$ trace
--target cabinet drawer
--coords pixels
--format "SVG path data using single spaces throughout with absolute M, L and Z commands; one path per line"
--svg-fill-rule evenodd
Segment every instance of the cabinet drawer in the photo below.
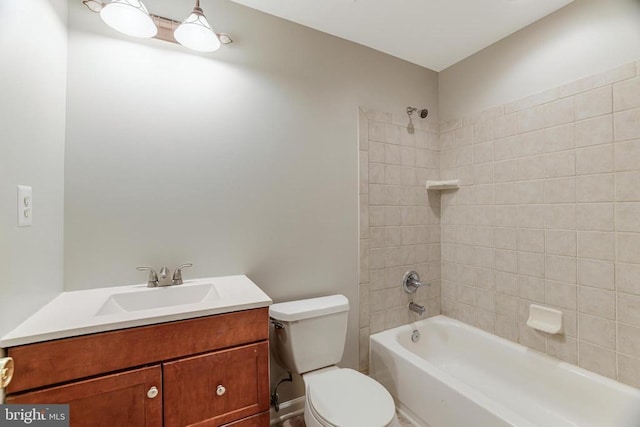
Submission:
M 9 348 L 8 355 L 15 359 L 15 375 L 8 389 L 8 393 L 13 393 L 102 374 L 151 364 L 186 356 L 268 339 L 268 309 L 260 308 L 251 310 L 120 330 L 20 346 Z
M 192 425 L 217 426 L 269 410 L 268 342 L 259 343 L 193 357 L 163 364 L 164 392 L 164 427 L 182 427 Z
M 162 427 L 162 387 L 161 366 L 150 367 L 77 382 L 18 395 L 9 395 L 6 399 L 7 404 L 69 404 L 70 418 L 70 425 L 74 427 L 112 427 L 117 426 L 140 427 Z M 148 397 L 147 393 L 151 387 L 156 387 L 159 393 L 154 397 Z
M 226 424 L 222 427 L 268 427 L 270 424 L 270 416 L 269 412 L 265 412 L 260 414 L 228 424 Z

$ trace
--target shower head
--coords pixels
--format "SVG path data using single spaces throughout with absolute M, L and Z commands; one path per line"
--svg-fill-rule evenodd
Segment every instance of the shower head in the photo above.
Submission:
M 422 118 L 423 119 L 427 117 L 428 115 L 428 110 L 426 109 L 420 109 L 413 107 L 407 107 L 406 111 L 409 116 L 410 116 L 415 112 L 417 111 L 421 119 Z

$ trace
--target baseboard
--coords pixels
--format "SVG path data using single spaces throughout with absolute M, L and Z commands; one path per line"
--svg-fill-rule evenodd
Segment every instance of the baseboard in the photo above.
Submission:
M 281 403 L 279 412 L 275 412 L 273 406 L 270 410 L 270 425 L 281 423 L 288 419 L 304 413 L 305 402 L 305 398 L 306 397 L 303 396 Z

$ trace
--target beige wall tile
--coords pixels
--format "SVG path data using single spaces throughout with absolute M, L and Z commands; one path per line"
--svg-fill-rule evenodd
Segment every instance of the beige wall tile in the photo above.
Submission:
M 571 256 L 575 257 L 577 252 L 577 235 L 575 231 L 557 230 L 546 230 L 546 253 L 554 255 Z
M 628 63 L 613 69 L 587 77 L 557 88 L 557 94 L 560 96 L 568 96 L 587 91 L 600 87 L 606 86 L 619 81 L 631 78 L 635 76 L 635 68 L 632 63 Z
M 552 356 L 569 363 L 576 364 L 578 363 L 578 343 L 576 339 L 561 335 L 551 335 L 547 337 L 547 353 Z
M 514 296 L 509 295 L 502 293 L 495 293 L 495 306 L 497 314 L 502 314 L 516 318 L 518 311 L 518 298 Z
M 522 110 L 517 113 L 517 129 L 519 133 L 529 132 L 535 130 L 545 127 L 546 118 L 544 105 L 540 105 L 535 107 L 529 108 Z
M 616 261 L 626 263 L 640 263 L 640 234 L 630 233 L 617 233 L 616 236 L 617 240 L 616 255 Z
M 503 182 L 518 181 L 518 160 L 507 160 L 494 163 L 494 182 L 498 183 Z
M 620 202 L 627 201 L 640 201 L 640 184 L 640 171 L 634 171 L 630 172 L 624 172 L 616 173 L 615 178 L 616 185 L 615 188 L 615 200 Z
M 615 321 L 605 319 L 584 314 L 580 314 L 578 317 L 579 327 L 579 340 L 614 350 L 616 347 L 616 325 Z
M 476 144 L 484 142 L 494 140 L 494 120 L 485 120 L 477 123 L 473 127 L 473 143 Z
M 493 156 L 493 146 L 494 144 L 492 140 L 487 142 L 481 143 L 474 145 L 474 163 L 479 163 L 492 162 L 494 157 Z
M 571 122 L 575 120 L 574 107 L 574 100 L 571 98 L 566 98 L 555 101 L 543 105 L 545 127 L 553 126 Z
M 577 310 L 577 286 L 574 284 L 559 282 L 558 281 L 546 280 L 545 283 L 545 303 L 560 307 L 567 308 L 573 310 Z
M 370 140 L 369 145 L 369 162 L 384 163 L 385 157 L 385 144 L 380 142 L 374 142 Z
M 615 275 L 616 289 L 620 292 L 630 293 L 636 295 L 640 295 L 640 265 L 636 264 L 632 264 L 616 263 L 615 268 Z
M 524 228 L 544 228 L 545 222 L 545 205 L 519 205 L 517 211 L 518 226 Z
M 496 283 L 496 292 L 502 293 L 513 296 L 518 296 L 518 278 L 517 274 L 504 272 L 496 271 L 495 277 Z
M 521 204 L 540 204 L 544 203 L 544 180 L 538 180 L 536 181 L 526 181 L 517 183 L 517 188 L 515 192 L 518 198 L 518 202 Z
M 548 179 L 544 181 L 544 195 L 545 203 L 570 203 L 575 202 L 576 192 L 575 181 L 575 177 L 566 178 Z
M 634 326 L 640 326 L 640 296 L 621 293 L 617 293 L 617 319 L 618 321 L 630 324 Z
M 585 343 L 580 342 L 579 345 L 579 366 L 583 368 L 600 374 L 615 379 L 616 377 L 616 352 Z
M 552 255 L 548 255 L 546 258 L 546 278 L 557 281 L 560 281 L 568 283 L 577 283 L 577 274 L 576 259 L 571 257 L 564 257 Z
M 613 203 L 593 203 L 589 204 L 577 204 L 577 226 L 578 230 L 595 231 L 613 231 L 614 223 L 614 207 Z
M 395 145 L 391 144 L 384 144 L 384 163 L 391 165 L 401 165 L 400 150 L 400 146 Z
M 627 384 L 633 387 L 640 388 L 640 359 L 633 358 L 622 354 L 617 354 L 618 366 L 618 380 L 623 383 Z
M 549 229 L 557 229 L 572 230 L 576 228 L 576 204 L 559 204 L 555 205 L 546 205 L 546 227 Z
M 532 132 L 522 133 L 516 136 L 517 155 L 521 158 L 535 155 L 545 153 L 546 144 L 545 137 L 546 128 Z
M 614 289 L 614 264 L 611 262 L 583 259 L 578 259 L 577 267 L 578 269 L 578 284 L 583 285 L 612 290 Z
M 502 138 L 514 135 L 517 133 L 516 126 L 516 114 L 512 113 L 507 115 L 501 116 L 494 119 L 494 138 Z
M 495 203 L 499 205 L 508 204 L 518 204 L 518 182 L 508 182 L 506 183 L 499 183 L 495 184 Z
M 574 151 L 564 151 L 555 153 L 544 155 L 545 167 L 545 175 L 547 178 L 571 176 L 575 175 L 576 171 L 576 156 Z
M 473 146 L 463 146 L 461 147 L 456 147 L 455 152 L 455 162 L 456 166 L 460 166 L 471 165 L 473 164 Z
M 471 145 L 473 141 L 473 130 L 472 126 L 465 126 L 455 130 L 455 144 L 456 148 L 462 146 Z
M 601 174 L 597 175 L 585 175 L 576 177 L 576 202 L 599 202 L 614 201 L 614 188 L 615 176 L 612 174 L 604 175 Z
M 606 261 L 610 261 L 614 260 L 615 250 L 615 238 L 614 233 L 608 232 L 601 232 L 579 231 L 578 234 L 578 257 L 584 258 L 597 259 Z
M 449 132 L 441 133 L 440 136 L 440 146 L 442 151 L 449 150 L 453 149 L 455 146 L 455 131 L 451 131 Z
M 563 125 L 549 128 L 540 131 L 543 139 L 544 148 L 544 152 L 551 152 L 569 150 L 575 148 L 575 124 L 573 123 Z
M 487 163 L 483 164 L 474 166 L 474 180 L 475 184 L 486 184 L 494 182 L 494 167 L 492 163 Z
M 576 175 L 582 175 L 613 172 L 613 144 L 608 144 L 600 146 L 577 150 L 576 151 Z
M 614 166 L 616 171 L 624 171 L 637 170 L 640 163 L 640 139 L 635 141 L 631 141 L 618 143 L 615 144 L 615 153 Z
M 595 288 L 580 286 L 578 289 L 578 310 L 579 312 L 608 319 L 615 320 L 616 314 L 616 308 L 615 293 L 612 291 Z
M 513 228 L 496 228 L 494 233 L 495 239 L 495 247 L 501 249 L 509 249 L 513 250 L 517 249 L 517 229 Z
M 518 152 L 517 137 L 513 136 L 497 139 L 494 142 L 494 159 L 497 161 L 502 160 L 513 159 L 518 156 Z
M 622 141 L 636 138 L 640 138 L 640 108 L 635 108 L 637 109 L 628 110 L 614 114 L 614 135 L 616 141 Z
M 518 253 L 515 251 L 504 250 L 496 249 L 495 254 L 495 262 L 496 270 L 501 271 L 514 273 L 518 273 Z
M 377 121 L 369 121 L 368 128 L 368 135 L 369 141 L 385 142 L 385 124 L 381 122 Z
M 518 223 L 518 206 L 512 205 L 504 205 L 500 206 L 496 206 L 495 212 L 496 216 L 496 224 L 507 227 L 517 227 Z
M 539 302 L 543 303 L 545 300 L 545 280 L 541 278 L 521 275 L 518 277 L 519 291 L 519 297 L 531 301 Z
M 615 226 L 617 231 L 632 232 L 640 232 L 640 203 L 617 203 L 616 205 Z M 640 181 L 636 184 L 640 187 Z M 640 247 L 636 249 L 640 251 Z
M 518 250 L 521 251 L 543 253 L 545 252 L 545 231 L 541 229 L 537 230 L 533 229 L 519 229 L 518 232 Z
M 361 372 L 369 370 L 368 358 L 369 354 L 369 342 L 370 330 L 367 326 L 359 329 L 359 369 Z
M 635 78 L 618 83 L 613 86 L 613 105 L 615 111 L 619 111 L 637 107 L 640 107 L 640 78 Z
M 640 358 L 640 328 L 622 323 L 618 323 L 617 326 L 618 346 L 617 350 L 630 356 Z
M 474 291 L 474 305 L 485 310 L 495 312 L 495 291 L 477 288 Z
M 368 168 L 368 179 L 369 183 L 374 184 L 384 184 L 386 180 L 385 177 L 385 165 L 381 163 L 369 163 Z
M 366 239 L 369 238 L 369 199 L 367 195 L 360 195 L 360 208 L 359 213 L 360 217 L 359 221 L 360 231 L 360 238 Z
M 610 85 L 602 88 L 576 95 L 574 100 L 575 104 L 575 110 L 576 120 L 580 120 L 613 112 L 612 111 L 612 91 Z
M 373 206 L 369 205 L 369 211 L 370 215 L 369 222 L 370 227 L 382 226 L 385 225 L 385 206 Z
M 518 327 L 518 342 L 523 345 L 533 349 L 541 352 L 545 352 L 546 348 L 546 342 L 545 335 L 541 332 L 535 330 L 529 327 L 523 322 L 519 322 Z
M 578 122 L 575 125 L 575 139 L 576 147 L 583 147 L 603 144 L 613 142 L 613 114 L 609 114 L 604 116 L 594 118 Z
M 522 158 L 518 160 L 518 179 L 523 180 L 527 180 L 540 179 L 545 178 L 545 156 L 534 156 L 530 157 Z
M 516 342 L 518 341 L 518 325 L 517 320 L 513 317 L 505 315 L 497 314 L 496 317 L 495 331 L 497 335 L 503 338 Z

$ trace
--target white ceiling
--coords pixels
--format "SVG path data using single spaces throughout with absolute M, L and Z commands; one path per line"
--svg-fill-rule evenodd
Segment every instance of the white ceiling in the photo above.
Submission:
M 568 4 L 574 0 L 266 0 L 232 0 L 238 3 L 363 45 L 437 71 L 440 71 Z

